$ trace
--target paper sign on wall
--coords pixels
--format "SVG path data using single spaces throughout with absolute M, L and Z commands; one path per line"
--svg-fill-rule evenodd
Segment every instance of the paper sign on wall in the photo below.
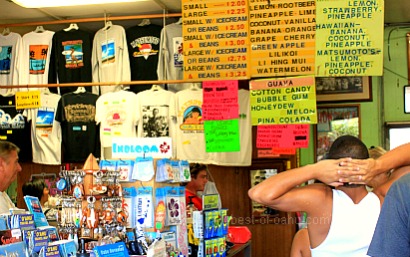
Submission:
M 238 81 L 207 81 L 203 83 L 203 102 L 202 106 L 203 110 L 203 120 L 221 120 L 234 119 L 238 118 L 239 114 L 238 93 Z
M 240 151 L 239 119 L 233 119 L 232 120 L 210 121 L 205 121 L 204 124 L 205 139 L 206 145 L 206 152 L 233 152 Z
M 257 127 L 257 148 L 307 148 L 309 143 L 310 126 L 307 124 L 294 125 L 290 124 L 288 125 L 261 125 Z

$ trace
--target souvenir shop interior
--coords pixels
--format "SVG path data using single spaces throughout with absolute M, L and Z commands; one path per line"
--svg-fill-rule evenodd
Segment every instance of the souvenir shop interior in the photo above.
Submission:
M 0 121 L 0 139 L 12 142 L 20 148 L 19 157 L 22 170 L 6 192 L 17 208 L 7 215 L 0 215 L 0 233 L 5 240 L 0 241 L 0 255 L 13 252 L 21 256 L 173 256 L 233 257 L 268 256 L 288 257 L 293 237 L 300 225 L 301 213 L 282 212 L 252 201 L 248 196 L 248 190 L 273 175 L 312 162 L 323 152 L 317 147 L 321 134 L 311 125 L 306 134 L 311 140 L 304 148 L 277 153 L 257 142 L 258 131 L 251 118 L 250 76 L 244 75 L 240 61 L 240 49 L 216 47 L 212 55 L 203 50 L 184 52 L 185 39 L 206 48 L 209 40 L 200 36 L 197 25 L 186 21 L 205 22 L 201 17 L 210 6 L 171 0 L 151 0 L 91 5 L 22 7 L 11 1 L 0 1 Z M 316 112 L 333 112 L 338 108 L 360 115 L 359 135 L 368 145 L 383 145 L 384 122 L 403 121 L 402 116 L 388 115 L 395 106 L 386 108 L 386 118 L 373 112 L 366 118 L 359 114 L 391 104 L 384 96 L 389 87 L 382 77 L 367 77 L 367 95 L 354 100 L 323 100 Z M 410 10 L 405 12 L 402 3 L 385 4 L 384 22 L 389 29 L 384 37 L 393 36 L 410 20 Z M 206 170 L 207 187 L 201 189 L 200 208 L 193 201 L 194 197 L 186 197 L 188 183 L 199 178 L 195 172 Z M 49 203 L 45 206 L 40 197 L 24 194 L 25 183 L 43 180 L 49 192 Z M 404 54 L 405 42 L 393 41 L 398 47 L 388 52 L 393 58 Z M 230 50 L 238 60 L 226 59 L 231 64 L 218 64 Z M 407 84 L 405 76 L 394 74 L 388 80 Z M 255 1 L 230 1 L 238 11 L 242 4 Z M 212 61 L 218 68 L 201 74 Z M 236 39 L 245 34 L 224 31 Z M 350 84 L 365 84 L 365 76 L 359 82 L 352 80 Z M 361 132 L 372 127 L 379 128 L 367 134 Z M 234 123 L 228 118 L 236 111 Z M 235 24 L 234 31 L 244 28 Z M 213 30 L 218 25 L 203 27 Z M 325 79 L 316 85 L 326 85 Z M 233 42 L 225 35 L 226 43 Z M 217 70 L 229 69 L 225 74 Z M 228 13 L 233 16 L 243 13 Z

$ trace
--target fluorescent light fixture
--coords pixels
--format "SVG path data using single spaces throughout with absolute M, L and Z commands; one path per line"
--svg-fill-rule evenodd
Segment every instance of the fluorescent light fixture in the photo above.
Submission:
M 33 8 L 54 7 L 63 7 L 72 6 L 87 5 L 100 4 L 117 3 L 132 2 L 145 1 L 143 0 L 11 0 L 15 3 L 23 7 L 28 8 Z

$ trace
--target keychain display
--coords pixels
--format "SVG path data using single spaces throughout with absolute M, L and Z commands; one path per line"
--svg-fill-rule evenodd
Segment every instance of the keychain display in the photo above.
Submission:
M 73 196 L 77 199 L 82 199 L 84 196 L 84 192 L 83 181 L 85 176 L 85 172 L 82 170 L 76 170 L 71 173 L 71 180 L 73 188 Z
M 69 170 L 67 166 L 59 172 L 60 178 L 56 185 L 61 196 L 61 210 L 57 218 L 58 228 L 58 233 L 61 239 L 73 240 L 77 246 L 79 241 L 85 240 L 86 244 L 93 242 L 97 244 L 112 243 L 120 241 L 124 241 L 129 246 L 132 253 L 137 253 L 142 255 L 147 254 L 150 242 L 146 237 L 146 228 L 154 229 L 154 207 L 153 188 L 144 186 L 138 187 L 131 187 L 136 190 L 132 198 L 130 195 L 124 197 L 123 187 L 120 182 L 124 182 L 124 173 L 112 169 L 86 171 L 79 169 Z M 175 224 L 179 216 L 179 201 L 167 199 L 168 194 L 164 194 L 162 215 L 163 221 L 155 220 L 163 225 L 156 230 L 160 230 L 164 227 L 165 220 L 170 220 L 169 216 L 176 220 L 170 224 Z M 128 240 L 127 227 L 133 229 L 135 237 Z M 172 215 L 167 210 L 169 205 L 172 207 Z M 134 225 L 129 227 L 131 219 Z M 177 197 L 171 197 L 174 199 L 180 199 Z M 127 164 L 123 160 L 122 163 Z
M 104 173 L 101 170 L 93 172 L 93 177 L 94 181 L 93 182 L 92 192 L 90 193 L 94 194 L 103 194 L 107 192 L 107 186 L 103 184 L 103 179 Z

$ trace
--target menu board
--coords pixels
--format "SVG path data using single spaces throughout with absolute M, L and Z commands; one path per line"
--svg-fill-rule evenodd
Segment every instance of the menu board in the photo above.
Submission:
M 217 79 L 226 78 L 245 79 L 250 78 L 248 59 L 249 49 L 248 28 L 248 9 L 247 0 L 226 1 L 216 0 L 206 0 L 200 1 L 182 0 L 182 12 L 184 52 L 184 80 L 190 80 Z
M 317 124 L 316 98 L 315 81 L 313 76 L 305 76 L 307 77 L 278 78 L 254 80 L 250 81 L 250 97 L 252 124 L 255 126 L 267 124 Z
M 381 76 L 383 73 L 383 51 L 384 11 L 383 0 L 365 1 L 317 0 L 317 21 L 316 32 L 317 36 L 316 49 L 316 75 L 324 77 L 329 76 Z
M 315 16 L 315 0 L 290 0 L 271 1 L 259 0 L 249 0 L 250 35 L 251 53 L 251 77 L 266 77 L 304 75 L 314 75 L 315 55 L 315 29 L 316 25 Z

